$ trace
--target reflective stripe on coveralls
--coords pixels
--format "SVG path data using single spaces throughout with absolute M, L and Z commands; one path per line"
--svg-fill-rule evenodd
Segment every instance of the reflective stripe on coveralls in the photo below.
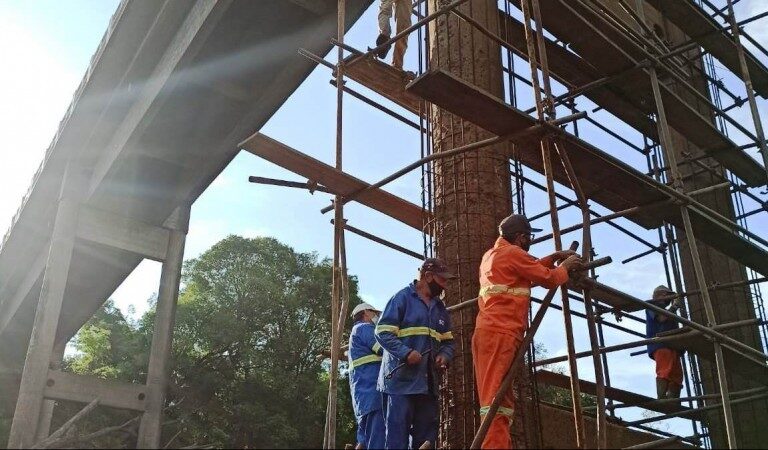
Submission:
M 565 283 L 569 277 L 565 268 L 555 268 L 552 258 L 536 259 L 521 248 L 512 244 L 500 237 L 495 244 L 483 257 L 479 270 L 480 292 L 479 310 L 472 342 L 472 349 L 476 380 L 482 415 L 488 410 L 508 368 L 505 364 L 512 361 L 519 350 L 528 322 L 531 287 L 536 285 L 551 288 Z M 509 429 L 514 409 L 514 398 L 510 389 L 503 397 L 497 414 L 494 418 L 482 444 L 482 448 L 511 448 L 512 444 Z
M 530 288 L 520 287 L 510 287 L 506 285 L 490 285 L 484 287 L 480 289 L 479 293 L 479 297 L 484 297 L 497 294 L 505 294 L 515 296 L 530 296 Z
M 351 363 L 351 368 L 355 368 L 365 364 L 376 362 L 380 362 L 383 358 L 380 356 L 375 354 L 371 354 L 354 360 Z

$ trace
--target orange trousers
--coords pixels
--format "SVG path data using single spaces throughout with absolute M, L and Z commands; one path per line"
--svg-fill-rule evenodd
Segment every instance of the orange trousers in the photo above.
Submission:
M 524 337 L 500 333 L 484 329 L 475 329 L 472 341 L 472 350 L 476 381 L 480 404 L 480 411 L 481 419 L 490 406 L 508 369 L 509 365 Z M 499 409 L 490 426 L 482 445 L 482 449 L 511 449 L 512 445 L 509 427 L 512 419 L 514 403 L 514 399 L 511 389 L 502 400 Z
M 663 379 L 682 387 L 683 381 L 683 371 L 680 359 L 680 355 L 676 350 L 667 348 L 660 348 L 653 352 L 653 356 L 656 363 L 656 377 L 659 379 Z

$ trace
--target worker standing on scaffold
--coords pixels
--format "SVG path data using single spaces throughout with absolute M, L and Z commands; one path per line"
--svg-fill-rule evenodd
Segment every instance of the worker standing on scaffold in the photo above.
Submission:
M 376 339 L 385 351 L 378 380 L 378 390 L 383 393 L 386 428 L 385 445 L 387 449 L 418 448 L 427 442 L 434 446 L 437 439 L 439 423 L 438 384 L 438 370 L 446 369 L 453 356 L 454 347 L 449 314 L 441 298 L 448 280 L 454 277 L 443 262 L 436 258 L 427 258 L 419 270 L 419 278 L 393 296 L 386 305 L 376 328 Z
M 528 323 L 531 287 L 538 285 L 550 289 L 565 283 L 569 277 L 568 270 L 578 268 L 582 260 L 571 250 L 557 252 L 538 260 L 528 253 L 534 232 L 541 229 L 533 229 L 525 216 L 514 214 L 502 220 L 499 226 L 500 236 L 491 249 L 486 252 L 482 259 L 479 272 L 480 288 L 478 299 L 479 310 L 472 342 L 472 350 L 481 416 L 487 412 L 517 352 L 526 350 L 520 348 Z M 512 448 L 509 426 L 513 415 L 513 397 L 511 389 L 503 399 L 483 442 L 482 448 Z M 560 262 L 558 268 L 553 265 Z
M 376 45 L 379 46 L 391 38 L 391 20 L 394 10 L 397 34 L 408 28 L 411 24 L 412 3 L 411 0 L 380 0 L 380 9 L 378 14 L 379 34 L 376 41 Z M 395 42 L 395 46 L 392 63 L 393 66 L 399 69 L 403 69 L 403 63 L 408 41 L 408 36 L 405 36 Z M 377 53 L 378 58 L 384 59 L 389 51 L 390 46 L 386 46 Z
M 384 435 L 385 427 L 382 408 L 382 396 L 376 387 L 382 359 L 383 350 L 375 339 L 375 326 L 380 312 L 368 303 L 361 303 L 354 308 L 351 314 L 354 321 L 349 340 L 349 379 L 354 412 L 357 424 L 357 448 L 379 449 L 384 447 Z
M 672 398 L 679 398 L 683 381 L 683 371 L 681 361 L 681 353 L 663 344 L 656 343 L 647 345 L 647 350 L 649 357 L 655 360 L 656 368 L 656 375 L 657 395 L 659 399 Z M 677 329 L 679 325 L 676 321 L 647 308 L 646 313 L 646 338 L 653 338 L 658 333 Z M 669 307 L 676 293 L 663 284 L 654 289 L 650 303 L 662 308 Z M 677 302 L 670 308 L 671 312 L 677 309 Z

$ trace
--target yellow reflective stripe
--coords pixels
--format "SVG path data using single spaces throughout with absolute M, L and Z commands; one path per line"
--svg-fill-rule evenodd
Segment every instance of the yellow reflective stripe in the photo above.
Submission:
M 511 287 L 504 285 L 490 285 L 484 287 L 480 289 L 479 293 L 479 297 L 482 297 L 497 294 L 505 294 L 517 296 L 530 296 L 530 288 L 522 287 Z
M 383 357 L 373 354 L 375 355 L 369 355 L 353 360 L 351 363 L 352 368 L 355 368 L 365 364 L 381 361 Z
M 507 417 L 511 419 L 513 417 L 514 413 L 514 409 L 505 407 L 499 406 L 497 411 L 497 415 L 502 415 Z M 486 415 L 490 409 L 490 406 L 480 407 L 480 415 Z
M 398 337 L 402 338 L 404 337 L 421 335 L 430 336 L 432 330 L 427 327 L 411 327 L 407 328 L 404 328 L 399 331 Z
M 450 340 L 454 339 L 451 330 L 445 333 L 441 333 L 436 330 L 432 329 L 428 327 L 410 327 L 408 328 L 403 328 L 397 333 L 399 338 L 402 338 L 412 336 L 429 336 L 438 341 Z
M 374 354 L 377 354 L 381 348 L 381 345 L 377 342 L 373 345 L 372 350 Z
M 394 334 L 398 334 L 399 331 L 399 327 L 392 325 L 378 324 L 376 327 L 375 332 L 376 334 L 380 334 L 386 332 L 390 332 Z

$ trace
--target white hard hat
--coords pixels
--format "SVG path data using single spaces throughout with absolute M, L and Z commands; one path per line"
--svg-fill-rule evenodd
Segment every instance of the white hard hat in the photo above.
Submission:
M 351 317 L 353 318 L 358 314 L 363 311 L 367 310 L 380 311 L 368 303 L 363 302 L 355 307 L 352 311 L 351 313 Z

